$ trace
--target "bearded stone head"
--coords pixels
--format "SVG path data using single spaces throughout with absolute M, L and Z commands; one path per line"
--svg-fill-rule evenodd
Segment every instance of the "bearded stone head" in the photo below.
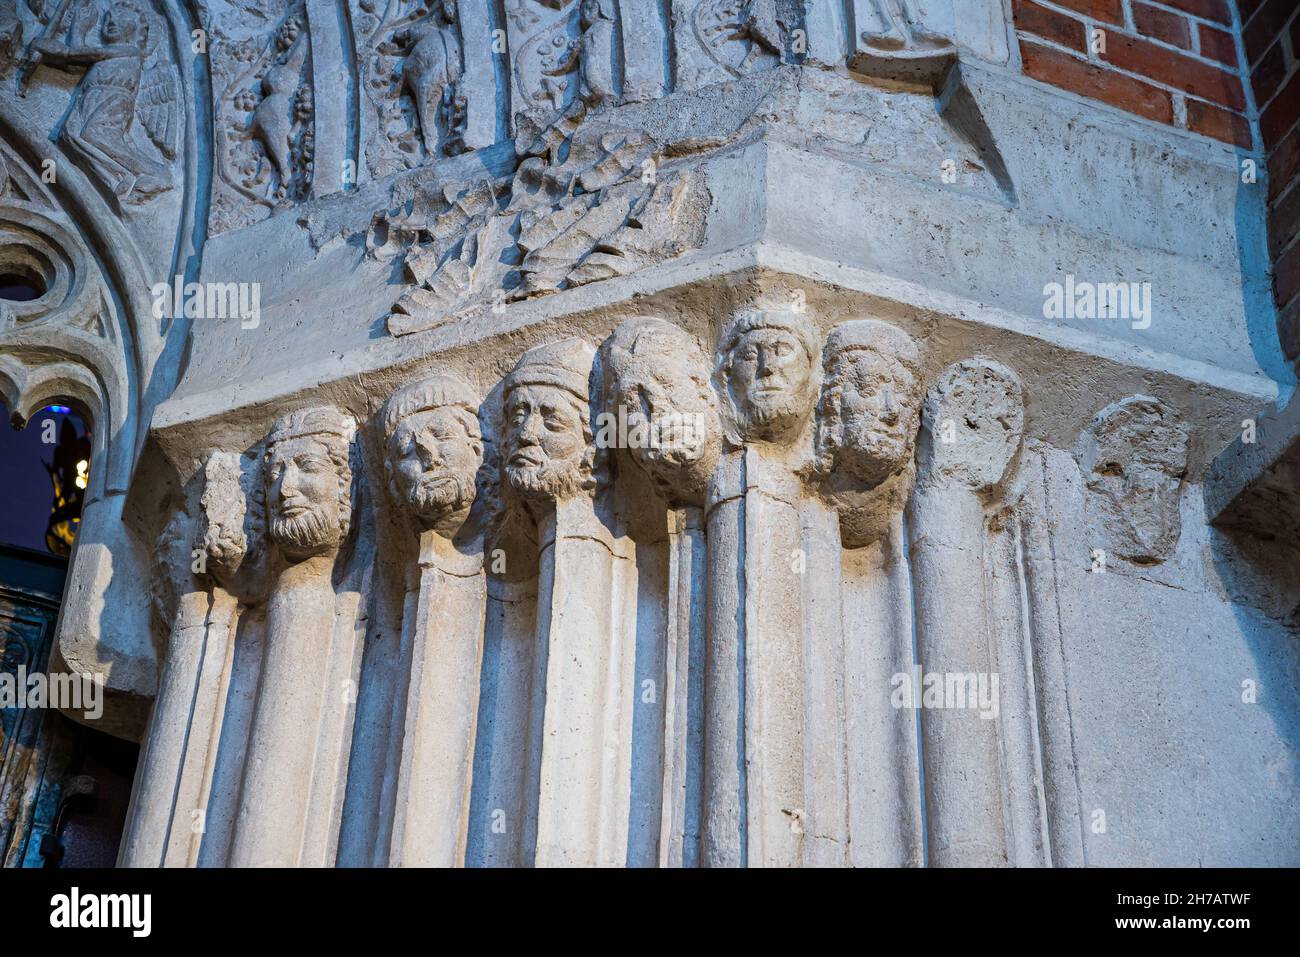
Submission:
M 476 476 L 483 461 L 484 447 L 477 411 L 477 397 L 468 385 L 454 376 L 442 374 L 402 387 L 389 398 L 380 413 L 388 487 L 393 503 L 407 507 L 422 527 L 428 529 L 463 520 L 476 496 Z
M 908 335 L 892 325 L 876 320 L 855 320 L 838 325 L 828 337 L 824 353 L 824 377 L 820 401 L 817 440 L 818 465 L 823 471 L 843 470 L 861 482 L 872 486 L 904 468 L 912 459 L 920 416 L 922 386 L 917 346 Z
M 714 376 L 717 389 L 723 400 L 730 440 L 736 444 L 755 441 L 792 444 L 812 410 L 817 391 L 817 334 L 804 314 L 785 309 L 741 311 L 728 322 L 720 339 Z
M 552 501 L 565 499 L 595 487 L 594 469 L 596 456 L 589 401 L 589 385 L 595 353 L 591 346 L 579 339 L 571 338 L 529 349 L 519 360 L 503 383 L 503 458 L 505 478 L 510 488 L 528 501 Z
M 708 360 L 692 338 L 674 324 L 655 318 L 645 317 L 628 320 L 619 327 L 602 348 L 607 410 L 625 421 L 629 456 L 644 470 L 667 501 L 700 504 L 720 453 L 721 424 L 710 385 Z
M 265 463 L 266 503 L 270 538 L 291 561 L 299 561 L 337 549 L 348 533 L 352 510 L 352 471 L 349 458 L 356 422 L 333 407 L 318 407 L 293 412 L 276 421 L 267 440 Z

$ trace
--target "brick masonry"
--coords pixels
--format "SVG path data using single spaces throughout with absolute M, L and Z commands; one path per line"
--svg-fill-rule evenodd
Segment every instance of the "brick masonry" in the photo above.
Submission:
M 1238 0 L 1243 44 L 1250 67 L 1250 85 L 1259 119 L 1260 133 L 1268 169 L 1269 194 L 1268 227 L 1274 278 L 1274 293 L 1279 312 L 1279 335 L 1287 355 L 1293 360 L 1300 356 L 1300 127 L 1296 126 L 1300 116 L 1300 5 L 1294 0 Z
M 1238 61 L 1234 16 L 1227 0 L 1012 0 L 1013 14 L 1026 75 L 1155 121 L 1172 125 L 1248 150 L 1254 149 L 1245 85 Z
M 1263 157 L 1267 167 L 1269 244 L 1282 345 L 1289 359 L 1300 359 L 1300 125 L 1300 0 L 1011 0 L 1024 73 L 1031 77 L 1159 123 L 1185 129 Z

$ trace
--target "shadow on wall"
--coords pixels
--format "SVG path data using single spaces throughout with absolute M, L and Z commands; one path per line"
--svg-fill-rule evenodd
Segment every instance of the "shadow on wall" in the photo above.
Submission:
M 1211 527 L 1210 547 L 1214 570 L 1232 604 L 1235 621 L 1256 666 L 1254 675 L 1241 675 L 1239 692 L 1243 703 L 1263 708 L 1289 752 L 1262 770 L 1265 786 L 1289 792 L 1300 801 L 1300 675 L 1300 548 L 1274 537 L 1269 539 L 1239 529 Z

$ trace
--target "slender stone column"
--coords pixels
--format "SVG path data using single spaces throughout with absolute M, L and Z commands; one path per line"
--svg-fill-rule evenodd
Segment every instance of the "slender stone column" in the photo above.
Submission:
M 903 629 L 896 607 L 905 602 L 896 564 L 888 560 L 897 542 L 901 514 L 914 480 L 913 456 L 922 395 L 919 355 L 915 343 L 900 328 L 868 318 L 841 323 L 829 334 L 823 354 L 823 380 L 818 409 L 814 470 L 817 497 L 805 505 L 804 518 L 809 566 L 805 590 L 810 701 L 808 716 L 812 745 L 809 764 L 810 813 L 817 838 L 809 847 L 809 864 L 838 865 L 848 862 L 850 841 L 875 848 L 875 862 L 904 863 L 899 840 L 912 823 L 902 800 L 912 770 L 890 714 L 887 683 L 902 644 L 910 650 L 910 629 Z M 841 548 L 872 553 L 867 560 L 848 559 Z M 848 779 L 851 767 L 857 800 L 850 804 Z M 845 569 L 867 573 L 845 579 Z
M 741 312 L 729 321 L 720 339 L 714 375 L 729 446 L 710 483 L 706 510 L 709 550 L 705 741 L 706 804 L 702 862 L 707 866 L 798 866 L 803 863 L 807 818 L 805 767 L 804 621 L 801 576 L 806 567 L 802 550 L 800 452 L 816 396 L 819 367 L 815 332 L 803 314 L 780 310 Z
M 625 462 L 645 475 L 668 505 L 669 542 L 664 660 L 665 670 L 662 786 L 658 858 L 661 866 L 697 866 L 703 791 L 701 756 L 707 576 L 704 505 L 709 481 L 719 457 L 723 431 L 711 388 L 709 361 L 694 339 L 674 324 L 650 316 L 626 320 L 602 346 L 601 363 L 608 422 L 620 441 L 606 440 L 603 444 L 620 446 Z
M 931 866 L 1002 866 L 1008 864 L 1008 839 L 1005 830 L 1003 762 L 999 739 L 997 681 L 1022 679 L 1021 675 L 998 675 L 996 653 L 997 591 L 988 578 L 987 521 L 996 509 L 1019 453 L 1023 424 L 1023 396 L 1016 376 L 1001 364 L 975 358 L 949 366 L 926 398 L 919 458 L 920 476 L 911 507 L 910 530 L 914 577 L 918 583 L 916 602 L 917 642 L 925 689 L 920 705 L 929 859 Z
M 157 696 L 148 729 L 119 862 L 123 866 L 195 866 L 206 830 L 206 812 L 219 743 L 233 649 L 231 640 L 239 604 L 232 591 L 244 591 L 250 578 L 257 578 L 256 559 L 249 559 L 245 522 L 257 523 L 247 506 L 239 454 L 215 451 L 208 455 L 196 480 L 200 487 L 197 523 L 182 512 L 169 523 L 159 543 L 160 554 L 174 578 L 175 607 Z M 167 590 L 161 580 L 154 587 Z
M 666 666 L 663 792 L 658 866 L 695 868 L 699 864 L 703 803 L 703 692 L 706 635 L 707 545 L 702 508 L 687 506 L 669 511 L 669 561 Z
M 534 863 L 538 866 L 616 866 L 625 863 L 630 792 L 631 671 L 635 652 L 635 593 L 630 542 L 617 532 L 604 504 L 597 499 L 599 465 L 605 460 L 593 434 L 590 390 L 595 351 L 582 340 L 570 339 L 526 351 L 504 382 L 502 460 L 507 487 L 537 522 L 539 555 L 537 642 L 545 661 Z
M 390 863 L 394 866 L 460 866 L 464 864 L 483 640 L 486 590 L 481 548 L 464 555 L 431 530 L 421 536 L 420 580 L 415 619 L 412 667 Z
M 483 462 L 484 448 L 477 414 L 478 400 L 468 385 L 451 376 L 441 375 L 402 388 L 387 402 L 380 416 L 391 499 L 419 529 L 418 573 L 410 576 L 404 630 L 410 634 L 411 664 L 389 862 L 394 866 L 462 866 L 465 860 L 487 597 L 480 515 L 471 512 L 477 499 L 476 479 Z
M 167 864 L 167 844 L 176 813 L 175 788 L 185 762 L 191 706 L 198 674 L 201 668 L 212 596 L 208 591 L 196 589 L 178 596 L 158 688 L 143 748 L 118 864 L 123 867 L 158 867 Z M 188 830 L 188 822 L 180 822 L 179 826 Z
M 352 511 L 352 475 L 350 453 L 355 423 L 333 408 L 316 408 L 293 413 L 277 421 L 267 441 L 265 472 L 270 539 L 277 547 L 271 596 L 268 603 L 266 646 L 230 858 L 232 866 L 296 866 L 301 862 L 309 803 L 336 615 L 333 573 L 338 550 L 349 530 Z

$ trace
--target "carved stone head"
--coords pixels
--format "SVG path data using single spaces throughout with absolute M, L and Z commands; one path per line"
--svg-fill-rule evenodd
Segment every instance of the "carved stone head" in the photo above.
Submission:
M 119 2 L 112 6 L 105 12 L 100 32 L 101 39 L 106 43 L 137 45 L 148 39 L 148 24 L 142 12 L 132 4 Z
M 249 549 L 249 538 L 245 531 L 247 512 L 247 502 L 242 483 L 241 457 L 238 453 L 222 450 L 211 450 L 202 465 L 201 520 L 199 524 L 200 539 L 199 543 L 206 553 L 209 569 L 219 577 L 228 577 L 237 571 Z
M 317 407 L 293 412 L 277 420 L 268 436 L 265 457 L 266 503 L 270 538 L 290 560 L 298 561 L 336 549 L 349 532 L 352 509 L 352 471 L 350 463 L 351 442 L 355 433 L 355 421 L 333 407 Z
M 1187 468 L 1188 430 L 1169 407 L 1156 398 L 1141 395 L 1128 397 L 1107 407 L 1097 415 L 1076 446 L 1076 455 L 1093 499 L 1091 503 L 1115 554 L 1142 565 L 1161 562 L 1173 552 L 1181 532 L 1179 501 L 1181 484 Z
M 503 462 L 507 485 L 526 500 L 548 501 L 568 498 L 594 488 L 595 443 L 591 423 L 589 384 L 595 353 L 591 346 L 579 339 L 573 338 L 532 348 L 521 357 L 503 384 Z
M 922 389 L 918 349 L 910 337 L 895 326 L 876 320 L 855 320 L 838 325 L 830 334 L 823 354 L 824 376 L 819 408 L 817 440 L 818 467 L 824 471 L 843 470 L 870 487 L 909 465 L 919 424 Z
M 788 444 L 794 441 L 813 408 L 817 387 L 817 334 L 804 314 L 786 309 L 741 311 L 728 322 L 720 339 L 714 375 L 716 387 L 722 399 L 730 439 L 736 444 L 754 441 Z
M 628 452 L 668 501 L 700 504 L 720 453 L 721 423 L 714 402 L 708 360 L 693 338 L 671 323 L 650 316 L 625 321 L 602 347 L 602 363 L 608 412 L 622 420 L 620 432 L 626 427 Z
M 1002 484 L 1021 444 L 1024 425 L 1024 397 L 1019 379 L 1010 369 L 992 360 L 976 357 L 955 363 L 944 370 L 925 399 L 923 438 L 920 457 L 926 479 L 956 482 L 982 494 L 989 493 Z
M 402 387 L 389 398 L 380 413 L 388 487 L 394 503 L 408 508 L 423 528 L 433 528 L 450 521 L 463 520 L 476 496 L 476 475 L 483 462 L 484 447 L 477 412 L 477 398 L 471 388 L 457 377 L 442 374 Z

